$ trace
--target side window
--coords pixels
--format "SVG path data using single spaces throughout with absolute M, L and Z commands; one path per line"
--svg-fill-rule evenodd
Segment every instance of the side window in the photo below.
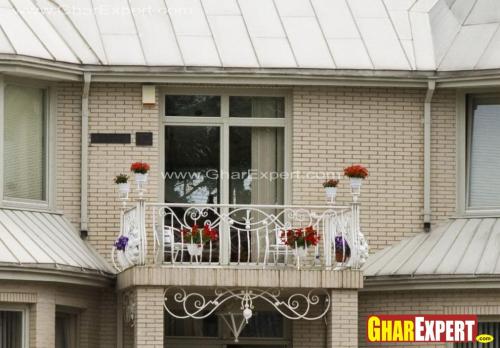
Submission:
M 472 209 L 481 210 L 500 209 L 500 178 L 497 174 L 500 168 L 500 95 L 496 96 L 490 95 L 469 95 L 467 101 L 467 108 L 468 112 L 467 117 L 467 169 L 468 173 L 467 180 L 468 185 L 467 194 L 467 208 Z
M 46 89 L 7 84 L 5 87 L 3 121 L 4 126 L 3 143 L 3 195 L 5 200 L 14 201 L 42 202 L 47 200 L 47 114 L 47 94 Z
M 25 321 L 25 312 L 21 310 L 4 310 L 0 309 L 0 347 L 5 348 L 23 348 L 27 346 L 27 344 L 25 341 L 25 332 L 26 328 L 24 323 Z
M 56 312 L 55 344 L 55 348 L 77 348 L 78 330 L 78 313 L 74 310 L 62 308 L 58 308 Z

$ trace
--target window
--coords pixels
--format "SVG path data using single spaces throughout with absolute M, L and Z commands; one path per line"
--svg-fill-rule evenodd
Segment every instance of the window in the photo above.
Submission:
M 166 202 L 185 203 L 260 204 L 283 204 L 285 200 L 285 184 L 284 175 L 287 152 L 285 144 L 287 131 L 284 94 L 272 95 L 240 95 L 229 93 L 222 93 L 218 95 L 192 95 L 186 94 L 166 94 L 165 99 L 165 154 L 164 158 L 165 180 L 164 194 Z
M 21 310 L 0 310 L 0 347 L 5 348 L 22 348 L 26 346 L 25 331 L 26 333 L 25 322 L 25 312 Z
M 484 344 L 475 342 L 469 343 L 456 343 L 452 346 L 455 348 L 468 348 L 491 347 L 498 347 L 500 339 L 500 322 L 478 322 L 478 335 L 483 334 L 488 334 L 494 337 L 492 344 Z
M 6 84 L 4 90 L 3 131 L 3 175 L 2 179 L 3 196 L 4 200 L 26 202 L 47 202 L 47 123 L 47 93 L 46 89 L 13 84 Z
M 65 309 L 59 308 L 56 313 L 55 343 L 55 348 L 77 348 L 78 326 L 78 315 L 75 310 L 69 309 Z
M 500 176 L 496 174 L 500 171 L 500 95 L 470 95 L 467 100 L 468 117 L 467 118 L 467 148 L 468 180 L 467 209 L 487 210 L 500 208 Z

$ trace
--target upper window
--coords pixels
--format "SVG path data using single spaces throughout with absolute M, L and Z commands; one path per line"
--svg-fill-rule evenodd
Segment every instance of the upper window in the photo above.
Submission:
M 46 187 L 46 160 L 47 156 L 46 135 L 47 125 L 46 108 L 46 89 L 34 88 L 15 85 L 6 85 L 4 95 L 4 132 L 3 155 L 3 195 L 6 200 L 37 201 L 45 201 L 47 196 Z
M 167 94 L 165 98 L 165 158 L 164 162 L 165 176 L 165 201 L 170 202 L 194 203 L 251 204 L 283 204 L 285 199 L 284 178 L 286 151 L 285 142 L 286 123 L 285 116 L 285 96 L 246 96 L 226 94 L 216 95 L 197 95 Z M 206 117 L 202 122 L 192 116 Z
M 210 117 L 216 117 L 220 116 L 220 110 L 221 100 L 220 96 L 190 95 L 166 95 L 166 115 L 171 116 L 187 116 Z
M 468 97 L 468 115 L 467 119 L 468 129 L 467 143 L 468 151 L 467 161 L 468 165 L 468 209 L 482 209 L 484 210 L 500 208 L 500 176 L 497 175 L 500 169 L 500 95 L 495 96 L 491 95 L 474 95 Z

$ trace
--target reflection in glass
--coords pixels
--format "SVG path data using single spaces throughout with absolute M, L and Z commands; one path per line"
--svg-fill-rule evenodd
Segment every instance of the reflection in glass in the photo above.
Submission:
M 268 338 L 280 338 L 284 337 L 284 320 L 283 316 L 279 313 L 275 312 L 257 312 L 248 322 L 248 323 L 244 328 L 239 337 Z
M 216 117 L 220 116 L 220 96 L 187 95 L 166 95 L 165 106 L 165 112 L 166 116 L 188 116 L 211 117 Z
M 165 130 L 165 201 L 179 203 L 219 203 L 219 188 L 220 148 L 220 134 L 219 127 L 189 126 L 167 126 Z
M 283 204 L 283 196 L 284 182 L 283 178 L 284 162 L 284 133 L 282 128 L 258 127 L 230 127 L 230 202 L 236 204 Z
M 45 189 L 46 175 L 46 149 L 45 142 L 46 118 L 45 113 L 46 103 L 45 90 L 37 88 L 32 88 L 8 85 L 5 89 L 4 149 L 4 178 L 4 196 L 15 199 L 44 200 L 46 195 Z
M 230 97 L 230 117 L 248 117 L 271 118 L 284 118 L 284 97 L 255 97 L 239 96 L 237 97 Z
M 16 311 L 0 311 L 0 347 L 5 348 L 22 348 L 23 325 L 22 320 L 23 320 L 23 316 L 22 312 Z
M 496 97 L 478 97 L 480 96 L 469 99 L 471 110 L 469 117 L 469 137 L 468 142 L 469 150 L 469 207 L 479 209 L 492 209 L 500 207 L 500 177 L 498 173 L 500 169 L 500 98 Z
M 218 319 L 216 315 L 212 315 L 204 319 L 194 319 L 190 318 L 186 319 L 178 319 L 173 317 L 169 315 L 165 311 L 165 332 L 166 336 L 189 337 L 218 337 Z

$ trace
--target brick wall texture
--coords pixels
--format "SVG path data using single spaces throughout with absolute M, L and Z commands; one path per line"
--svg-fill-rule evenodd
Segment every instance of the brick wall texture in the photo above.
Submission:
M 423 224 L 423 109 L 425 90 L 419 89 L 361 88 L 357 87 L 317 88 L 304 87 L 293 89 L 293 168 L 294 172 L 313 172 L 334 173 L 353 163 L 361 163 L 369 167 L 370 175 L 362 187 L 361 223 L 372 252 L 421 231 Z M 437 91 L 432 106 L 432 203 L 434 222 L 450 216 L 455 210 L 455 93 Z M 316 204 L 324 201 L 320 178 L 304 178 L 293 182 L 293 203 L 306 204 Z M 339 191 L 339 201 L 350 201 L 348 181 L 342 178 Z
M 363 163 L 370 169 L 370 175 L 362 190 L 362 226 L 373 252 L 422 230 L 423 222 L 423 106 L 425 90 L 416 89 L 343 87 L 298 87 L 293 89 L 292 169 L 299 174 L 292 183 L 293 204 L 324 204 L 320 173 L 336 173 L 352 163 Z M 118 233 L 120 206 L 112 180 L 118 172 L 128 173 L 130 163 L 134 161 L 146 161 L 152 165 L 147 198 L 156 202 L 159 196 L 160 162 L 159 133 L 159 105 L 144 107 L 141 101 L 141 84 L 115 84 L 93 83 L 90 92 L 89 133 L 132 133 L 132 144 L 91 144 L 89 150 L 89 240 L 103 256 L 108 257 L 111 246 Z M 81 87 L 77 84 L 63 84 L 58 88 L 57 193 L 57 205 L 75 223 L 79 222 Z M 456 99 L 454 90 L 437 90 L 432 105 L 432 163 L 431 194 L 434 223 L 446 218 L 455 212 L 455 175 L 455 109 Z M 134 135 L 139 131 L 153 132 L 153 147 L 136 147 Z M 350 202 L 347 179 L 342 179 L 339 191 L 339 202 Z M 314 177 L 306 177 L 306 172 L 312 172 Z
M 112 289 L 102 289 L 78 286 L 62 286 L 37 283 L 1 281 L 0 293 L 11 297 L 23 295 L 24 299 L 28 293 L 32 299 L 26 305 L 29 311 L 29 346 L 39 348 L 53 348 L 55 344 L 55 314 L 57 306 L 63 306 L 74 310 L 79 313 L 79 348 L 108 348 L 116 345 L 116 307 Z M 5 303 L 0 302 L 0 307 Z M 23 305 L 21 301 L 18 305 Z
M 366 330 L 366 318 L 371 314 L 474 314 L 479 315 L 479 319 L 487 321 L 490 318 L 497 318 L 500 314 L 500 293 L 496 290 L 485 290 L 446 290 L 412 291 L 386 292 L 363 292 L 359 294 L 359 347 L 384 347 L 384 345 L 376 344 L 369 344 L 365 342 Z M 422 347 L 436 347 L 445 348 L 447 344 L 427 344 Z M 420 346 L 412 344 L 412 348 Z M 399 345 L 386 345 L 392 347 Z

